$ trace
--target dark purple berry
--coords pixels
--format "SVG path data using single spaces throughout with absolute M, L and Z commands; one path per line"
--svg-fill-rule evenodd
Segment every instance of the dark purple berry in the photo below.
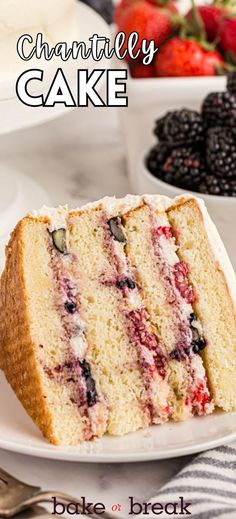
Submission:
M 195 340 L 192 342 L 193 348 L 192 348 L 194 353 L 197 354 L 201 351 L 206 347 L 206 342 L 204 338 L 202 337 L 201 337 L 197 340 Z
M 77 309 L 76 304 L 70 301 L 66 301 L 68 302 L 65 302 L 64 306 L 66 311 L 70 314 L 74 314 L 75 313 Z
M 236 97 L 226 90 L 225 92 L 210 93 L 205 99 L 202 106 L 202 111 L 203 121 L 206 128 L 219 126 L 224 127 L 228 127 L 232 129 L 232 130 L 236 130 Z
M 63 227 L 52 232 L 52 238 L 54 246 L 60 253 L 64 253 L 67 251 L 66 236 L 66 231 Z
M 86 390 L 88 406 L 90 407 L 94 405 L 96 403 L 97 399 L 97 394 L 95 382 L 91 375 L 91 371 L 88 362 L 84 359 L 84 360 L 79 362 L 82 371 L 82 375 L 84 378 L 86 382 Z
M 228 74 L 227 83 L 227 89 L 232 95 L 236 96 L 236 71 L 234 71 Z
M 231 130 L 225 128 L 215 127 L 217 128 L 212 128 L 208 131 L 206 143 L 206 160 L 209 171 L 215 176 L 226 180 L 231 179 L 236 177 L 236 145 L 235 138 L 232 134 Z
M 236 179 L 229 179 L 229 180 L 218 178 L 213 175 L 207 175 L 204 181 L 201 183 L 199 188 L 201 193 L 206 194 L 225 196 L 236 197 Z
M 125 279 L 117 280 L 116 283 L 116 287 L 121 289 L 126 287 L 132 290 L 135 289 L 136 285 L 134 281 L 132 279 L 128 278 L 123 278 Z
M 195 321 L 197 321 L 197 317 L 195 313 L 193 311 L 190 315 L 190 324 Z
M 118 217 L 112 217 L 108 222 L 108 223 L 111 233 L 116 240 L 123 243 L 126 243 L 126 238 L 121 226 L 121 219 Z
M 176 147 L 190 145 L 194 145 L 203 142 L 204 137 L 202 117 L 198 112 L 183 108 L 185 109 L 168 112 L 164 117 L 157 119 L 154 133 L 158 138 L 160 142 L 170 147 Z

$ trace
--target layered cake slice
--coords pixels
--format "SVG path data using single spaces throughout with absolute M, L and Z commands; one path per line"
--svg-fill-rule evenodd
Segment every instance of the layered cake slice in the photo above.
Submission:
M 227 411 L 236 411 L 236 279 L 222 242 L 201 200 L 186 195 L 170 201 L 167 197 L 151 196 L 128 196 L 120 200 L 108 198 L 72 211 L 65 208 L 51 209 L 45 208 L 26 217 L 16 226 L 7 249 L 6 266 L 1 280 L 0 319 L 1 346 L 0 351 L 0 364 L 9 382 L 27 411 L 48 439 L 55 444 L 74 444 L 107 434 L 122 435 L 155 424 L 161 424 L 171 420 L 183 420 L 194 415 L 207 415 L 217 407 Z

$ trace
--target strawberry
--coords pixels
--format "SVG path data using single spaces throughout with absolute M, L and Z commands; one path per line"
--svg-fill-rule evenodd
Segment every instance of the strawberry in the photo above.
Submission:
M 175 14 L 179 12 L 179 10 L 175 1 L 173 0 L 145 0 L 150 4 L 160 8 L 164 8 L 168 10 L 170 14 Z
M 166 76 L 178 77 L 191 76 L 209 76 L 217 74 L 217 68 L 223 66 L 223 62 L 222 58 L 218 52 L 213 50 L 209 51 L 205 50 L 197 41 L 189 40 L 175 37 L 164 44 L 156 55 L 155 64 L 155 71 L 157 76 L 165 77 Z
M 220 27 L 219 34 L 219 44 L 221 48 L 226 54 L 230 55 L 236 59 L 236 18 L 231 17 L 233 18 L 225 18 Z
M 206 34 L 208 41 L 214 41 L 217 37 L 220 25 L 223 19 L 224 13 L 225 15 L 226 10 L 216 4 L 214 5 L 201 5 L 196 8 L 197 12 L 201 18 L 203 23 Z M 192 22 L 193 16 L 193 8 L 187 13 L 186 18 Z
M 141 79 L 146 78 L 150 78 L 155 77 L 155 72 L 154 65 L 145 65 L 142 63 L 134 63 L 131 67 L 130 71 L 133 78 Z
M 133 31 L 138 32 L 139 36 L 139 42 L 135 48 L 135 52 L 140 49 L 142 39 L 154 40 L 157 47 L 170 35 L 172 27 L 169 17 L 169 13 L 168 9 L 155 7 L 144 0 L 139 0 L 131 4 L 123 12 L 118 12 L 118 17 L 116 13 L 116 18 L 118 25 L 118 30 L 123 31 L 126 35 L 126 43 L 129 36 Z
M 122 22 L 122 19 L 126 10 L 135 0 L 131 1 L 133 0 L 121 0 L 116 6 L 114 10 L 114 20 L 115 24 L 119 27 Z
M 175 0 L 144 0 L 148 3 L 155 7 L 161 8 L 169 15 L 179 13 L 178 8 L 176 3 Z M 114 12 L 114 20 L 115 24 L 119 27 L 120 23 L 122 23 L 122 19 L 125 11 L 129 6 L 137 2 L 139 0 L 120 0 L 120 1 L 116 6 Z

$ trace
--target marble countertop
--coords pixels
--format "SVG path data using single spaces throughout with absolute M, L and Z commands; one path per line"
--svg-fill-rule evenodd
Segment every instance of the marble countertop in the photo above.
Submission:
M 44 125 L 0 137 L 0 161 L 36 179 L 49 193 L 53 204 L 68 204 L 73 207 L 85 202 L 107 195 L 123 196 L 131 190 L 126 173 L 124 152 L 120 132 L 118 116 L 115 109 L 103 110 L 101 118 L 93 107 L 84 111 L 75 110 L 58 119 Z M 24 480 L 47 489 L 63 490 L 77 497 L 83 496 L 92 501 L 103 501 L 107 509 L 118 503 L 122 505 L 121 517 L 127 517 L 128 496 L 133 496 L 140 500 L 146 500 L 156 493 L 159 487 L 164 483 L 186 463 L 187 457 L 173 460 L 128 464 L 92 464 L 61 462 L 29 457 L 0 450 L 0 466 Z

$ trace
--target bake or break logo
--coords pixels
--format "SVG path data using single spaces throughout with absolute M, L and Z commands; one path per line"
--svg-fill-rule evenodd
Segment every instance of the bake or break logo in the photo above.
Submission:
M 74 107 L 78 106 L 85 107 L 91 104 L 95 106 L 124 107 L 128 106 L 127 85 L 127 69 L 103 69 L 95 68 L 91 70 L 85 68 L 77 70 L 76 87 L 76 94 L 72 92 L 69 80 L 63 67 L 63 62 L 80 59 L 87 60 L 92 59 L 97 62 L 106 59 L 111 60 L 115 55 L 118 60 L 123 60 L 128 57 L 132 60 L 142 58 L 143 65 L 150 65 L 157 50 L 154 40 L 140 39 L 138 32 L 132 32 L 127 39 L 124 32 L 119 32 L 115 37 L 113 43 L 109 38 L 93 34 L 89 39 L 89 45 L 82 41 L 74 41 L 70 47 L 66 42 L 59 42 L 52 48 L 47 41 L 44 41 L 42 33 L 38 33 L 35 38 L 28 34 L 24 34 L 17 40 L 17 53 L 23 61 L 28 62 L 42 59 L 48 61 L 58 57 L 62 62 L 62 67 L 57 69 L 45 95 L 45 71 L 40 68 L 29 68 L 20 75 L 16 83 L 16 92 L 19 100 L 27 106 L 36 107 L 53 107 L 59 103 L 67 107 Z M 106 83 L 106 93 L 104 99 L 98 94 L 99 83 L 105 79 Z

